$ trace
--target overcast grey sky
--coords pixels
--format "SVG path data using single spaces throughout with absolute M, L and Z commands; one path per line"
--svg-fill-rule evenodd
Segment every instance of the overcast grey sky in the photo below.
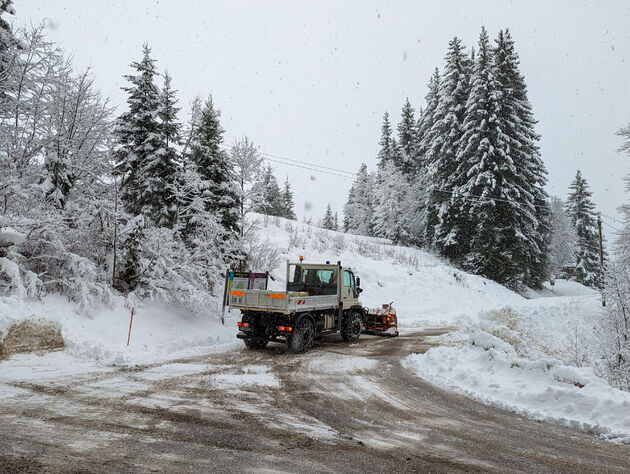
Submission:
M 363 1 L 222 1 L 16 0 L 17 25 L 49 19 L 50 37 L 75 56 L 77 67 L 92 65 L 99 88 L 117 104 L 124 104 L 122 75 L 130 72 L 129 63 L 140 58 L 142 42 L 148 41 L 161 71 L 168 67 L 184 107 L 196 94 L 212 94 L 221 112 L 227 143 L 246 133 L 266 152 L 354 172 L 363 161 L 374 170 L 383 111 L 389 111 L 397 122 L 404 99 L 408 96 L 416 109 L 423 105 L 427 82 L 434 67 L 441 67 L 449 39 L 458 35 L 468 46 L 475 45 L 482 24 L 493 38 L 500 28 L 511 28 L 540 132 L 542 156 L 549 170 L 549 193 L 564 197 L 576 169 L 580 168 L 592 187 L 596 204 L 607 215 L 616 216 L 616 208 L 626 199 L 622 177 L 630 171 L 630 159 L 615 152 L 621 142 L 614 131 L 630 122 L 630 1 L 435 1 L 383 2 Z M 321 217 L 328 202 L 340 215 L 351 180 L 273 164 L 281 182 L 287 175 L 294 184 L 298 216 Z M 314 204 L 310 211 L 304 210 L 307 202 Z

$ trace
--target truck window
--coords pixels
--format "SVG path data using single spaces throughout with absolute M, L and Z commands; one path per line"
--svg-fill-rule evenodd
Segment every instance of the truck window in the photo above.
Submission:
M 336 285 L 337 280 L 336 279 L 336 271 L 331 269 L 329 270 L 319 270 L 318 272 L 320 281 L 325 285 Z
M 350 272 L 346 271 L 344 271 L 343 274 L 343 279 L 344 287 L 350 287 L 351 285 L 351 281 Z

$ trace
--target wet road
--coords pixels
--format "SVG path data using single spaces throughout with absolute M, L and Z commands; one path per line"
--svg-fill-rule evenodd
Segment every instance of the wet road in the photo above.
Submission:
M 430 337 L 440 330 L 409 333 L 394 339 L 363 336 L 354 346 L 335 338 L 326 339 L 305 355 L 286 354 L 284 346 L 272 345 L 261 351 L 236 350 L 232 352 L 204 355 L 152 365 L 99 371 L 55 378 L 41 383 L 20 382 L 12 385 L 16 392 L 0 404 L 0 472 L 275 472 L 414 472 L 423 471 L 620 472 L 630 470 L 630 446 L 607 443 L 590 434 L 547 423 L 536 422 L 441 389 L 409 373 L 401 360 L 410 353 L 427 351 L 431 346 Z

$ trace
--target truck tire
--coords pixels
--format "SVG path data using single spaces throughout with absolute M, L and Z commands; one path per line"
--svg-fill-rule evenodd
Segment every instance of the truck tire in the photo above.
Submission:
M 247 348 L 253 350 L 258 350 L 262 349 L 266 347 L 269 341 L 265 341 L 248 339 L 244 339 L 244 342 Z
M 343 340 L 347 342 L 354 342 L 359 338 L 362 327 L 362 317 L 360 313 L 356 311 L 352 311 L 343 322 L 340 333 Z
M 302 317 L 294 327 L 292 335 L 287 340 L 289 350 L 294 353 L 302 353 L 307 351 L 312 346 L 314 335 L 314 326 L 312 320 L 308 317 Z

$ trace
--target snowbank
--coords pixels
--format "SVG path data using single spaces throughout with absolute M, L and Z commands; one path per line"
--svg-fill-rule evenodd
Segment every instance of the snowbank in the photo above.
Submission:
M 124 298 L 120 298 L 113 304 L 89 314 L 82 313 L 75 304 L 60 296 L 50 295 L 41 301 L 12 297 L 0 297 L 0 331 L 22 321 L 35 317 L 51 321 L 60 326 L 67 352 L 74 357 L 104 364 L 128 364 L 153 362 L 190 354 L 200 350 L 214 350 L 218 347 L 228 348 L 230 344 L 235 345 L 235 313 L 227 314 L 226 326 L 222 326 L 218 317 L 218 311 L 205 317 L 197 317 L 176 307 L 163 304 L 147 302 L 136 307 L 133 322 L 129 347 L 127 341 L 130 319 L 130 308 L 126 307 Z
M 581 428 L 615 441 L 630 442 L 630 394 L 613 388 L 589 367 L 597 342 L 593 329 L 600 312 L 600 302 L 598 293 L 568 283 L 559 285 L 576 296 L 569 296 L 531 300 L 482 315 L 477 322 L 440 338 L 443 346 L 432 348 L 424 354 L 413 354 L 406 359 L 409 368 L 422 377 L 488 404 L 493 404 L 539 420 L 555 421 L 568 426 Z

